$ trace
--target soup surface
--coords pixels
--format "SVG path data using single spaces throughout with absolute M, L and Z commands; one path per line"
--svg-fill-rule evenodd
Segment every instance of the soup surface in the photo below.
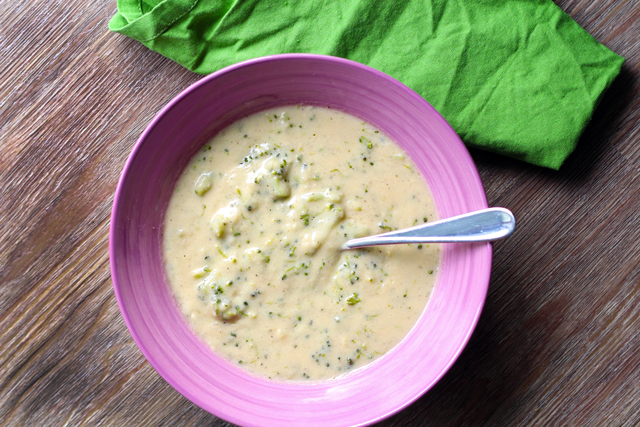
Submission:
M 176 300 L 194 331 L 220 355 L 252 372 L 276 380 L 319 380 L 335 377 L 374 361 L 401 341 L 415 324 L 426 304 L 437 274 L 439 245 L 399 245 L 344 251 L 339 249 L 347 239 L 409 227 L 436 219 L 436 212 L 426 184 L 413 163 L 394 142 L 375 128 L 350 115 L 331 109 L 307 106 L 289 106 L 256 113 L 227 127 L 195 155 L 177 183 L 165 216 L 164 247 L 166 269 Z

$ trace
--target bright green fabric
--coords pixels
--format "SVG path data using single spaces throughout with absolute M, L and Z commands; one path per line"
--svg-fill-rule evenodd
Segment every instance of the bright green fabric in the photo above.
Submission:
M 535 164 L 558 169 L 574 148 L 602 94 L 619 72 L 624 59 L 601 45 L 550 0 L 292 0 L 275 2 L 268 0 L 118 0 L 118 11 L 109 24 L 110 29 L 138 40 L 148 47 L 198 73 L 207 74 L 239 61 L 271 54 L 301 52 L 339 56 L 370 65 L 400 80 L 420 94 L 444 116 L 468 145 L 503 154 Z

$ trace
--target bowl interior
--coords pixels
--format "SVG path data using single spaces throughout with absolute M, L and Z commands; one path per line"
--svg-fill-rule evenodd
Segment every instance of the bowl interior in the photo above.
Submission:
M 311 104 L 331 107 L 350 113 L 377 126 L 397 142 L 412 158 L 428 182 L 440 215 L 445 217 L 487 207 L 484 189 L 469 154 L 453 130 L 429 104 L 401 83 L 366 66 L 342 59 L 312 55 L 280 55 L 241 63 L 206 77 L 185 91 L 160 112 L 138 141 L 126 165 L 116 193 L 111 224 L 110 251 L 112 274 L 116 295 L 124 319 L 137 344 L 154 368 L 178 391 L 204 409 L 233 423 L 245 425 L 359 425 L 375 422 L 407 406 L 431 387 L 453 363 L 468 340 L 482 309 L 488 286 L 492 253 L 491 244 L 443 245 L 441 267 L 435 288 L 422 316 L 406 338 L 392 351 L 366 367 L 338 379 L 310 384 L 273 382 L 249 375 L 218 357 L 192 333 L 175 305 L 165 277 L 161 250 L 164 212 L 176 179 L 192 155 L 219 130 L 229 123 L 253 112 L 278 105 Z

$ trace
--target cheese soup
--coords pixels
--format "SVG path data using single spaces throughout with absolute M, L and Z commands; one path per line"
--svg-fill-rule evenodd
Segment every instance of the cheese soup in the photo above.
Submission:
M 341 252 L 345 240 L 408 227 L 437 219 L 436 211 L 423 177 L 403 151 L 378 129 L 348 114 L 326 108 L 307 106 L 288 106 L 257 113 L 228 126 L 196 154 L 178 181 L 166 212 L 163 242 L 167 275 L 178 304 L 195 333 L 219 355 L 253 373 L 275 380 L 313 381 L 334 378 L 382 357 L 405 337 L 423 311 L 437 275 L 439 247 L 433 244 L 385 246 Z

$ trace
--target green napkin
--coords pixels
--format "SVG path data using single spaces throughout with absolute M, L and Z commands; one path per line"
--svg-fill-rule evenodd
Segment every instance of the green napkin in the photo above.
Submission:
M 398 79 L 420 94 L 446 118 L 467 145 L 506 155 L 538 165 L 558 169 L 573 150 L 603 93 L 619 72 L 624 59 L 600 44 L 550 0 L 290 0 L 286 1 L 254 0 L 118 0 L 118 12 L 109 23 L 110 29 L 128 36 L 197 73 L 207 74 L 239 61 L 271 54 L 301 52 L 339 56 L 369 65 Z

